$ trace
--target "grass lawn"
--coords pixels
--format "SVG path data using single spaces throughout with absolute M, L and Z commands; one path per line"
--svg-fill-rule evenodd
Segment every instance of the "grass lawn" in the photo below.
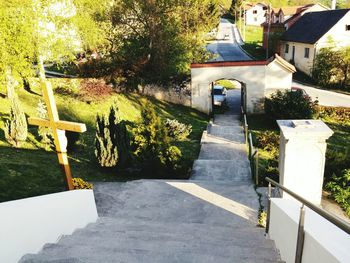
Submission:
M 18 149 L 11 147 L 4 138 L 4 122 L 8 116 L 9 110 L 9 103 L 5 96 L 4 91 L 0 91 L 0 202 L 15 199 L 62 191 L 64 187 L 62 176 L 58 165 L 57 156 L 54 151 L 45 151 L 43 146 L 38 140 L 37 127 L 29 126 L 29 135 L 27 141 Z M 147 99 L 137 94 L 127 93 L 115 93 L 97 102 L 89 102 L 83 101 L 73 93 L 65 92 L 61 89 L 54 89 L 58 109 L 61 119 L 82 122 L 87 125 L 87 132 L 83 133 L 74 152 L 69 153 L 71 167 L 74 177 L 79 177 L 89 181 L 123 181 L 140 178 L 152 178 L 151 174 L 142 174 L 128 171 L 120 172 L 105 170 L 98 168 L 94 153 L 95 122 L 96 114 L 106 113 L 112 103 L 116 100 L 120 113 L 120 118 L 132 123 L 139 122 L 141 117 L 142 106 L 141 102 Z M 192 125 L 192 133 L 187 140 L 172 142 L 182 150 L 183 158 L 182 163 L 186 171 L 190 170 L 193 162 L 198 156 L 200 148 L 199 142 L 203 131 L 206 127 L 208 119 L 206 115 L 187 107 L 160 101 L 150 98 L 162 119 L 171 118 Z M 34 85 L 31 93 L 22 89 L 17 92 L 22 106 L 27 116 L 36 116 L 36 109 L 40 96 L 40 89 Z M 188 178 L 190 172 L 186 172 L 177 178 Z M 59 86 L 56 82 L 53 86 Z
M 229 80 L 223 79 L 225 80 L 220 80 L 215 82 L 216 85 L 219 85 L 225 87 L 227 89 L 235 89 L 237 88 L 234 82 Z
M 264 50 L 262 46 L 263 40 L 263 27 L 259 26 L 246 25 L 245 28 L 245 44 L 241 46 L 245 51 L 258 60 L 265 60 L 266 56 L 266 53 L 265 48 Z M 240 20 L 237 24 L 237 28 L 240 29 Z M 243 38 L 244 36 L 244 30 L 243 28 L 241 34 Z

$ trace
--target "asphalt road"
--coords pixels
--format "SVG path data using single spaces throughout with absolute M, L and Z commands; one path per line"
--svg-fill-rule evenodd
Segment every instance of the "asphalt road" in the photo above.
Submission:
M 239 44 L 237 44 L 241 42 L 237 34 L 237 30 L 234 24 L 230 23 L 227 19 L 221 19 L 219 24 L 217 36 L 216 35 L 217 40 L 207 45 L 207 50 L 217 55 L 217 57 L 210 61 L 243 61 L 252 60 L 241 48 Z M 226 34 L 226 39 L 225 37 Z
M 299 87 L 304 89 L 313 100 L 318 100 L 320 105 L 329 106 L 333 106 L 350 107 L 350 95 L 347 95 L 334 92 L 325 90 L 318 89 L 307 85 L 301 84 L 298 83 L 293 81 L 292 86 L 295 87 Z

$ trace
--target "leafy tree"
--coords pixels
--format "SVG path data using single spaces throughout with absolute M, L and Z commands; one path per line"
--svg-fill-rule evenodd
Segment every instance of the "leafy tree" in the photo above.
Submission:
M 9 0 L 9 1 L 0 1 L 0 79 L 0 83 L 4 83 L 7 87 L 7 92 L 12 92 L 17 84 L 22 84 L 23 78 L 30 77 L 33 73 L 32 64 L 34 60 L 34 47 L 33 43 L 34 33 L 34 27 L 32 21 L 34 18 L 34 13 L 31 7 L 31 0 Z
M 350 63 L 350 47 L 345 47 L 337 48 L 334 43 L 329 47 L 323 48 L 317 53 L 312 73 L 313 78 L 321 85 L 327 87 L 337 86 L 340 87 L 345 88 L 349 85 Z
M 5 133 L 5 137 L 8 142 L 16 147 L 19 147 L 21 142 L 25 141 L 27 137 L 27 124 L 25 115 L 22 109 L 21 109 L 19 100 L 16 94 L 13 95 L 13 96 L 9 98 L 10 102 L 11 102 L 10 117 L 5 123 L 4 131 Z
M 214 0 L 164 0 L 160 1 L 150 0 L 138 0 L 134 1 L 128 0 L 116 0 L 112 8 L 111 19 L 113 28 L 114 36 L 117 41 L 114 45 L 117 52 L 111 53 L 113 61 L 118 61 L 122 66 L 124 71 L 129 73 L 129 76 L 138 76 L 144 79 L 159 80 L 166 79 L 173 75 L 187 73 L 191 62 L 196 61 L 201 61 L 206 58 L 204 33 L 208 32 L 218 21 L 219 14 L 218 9 L 218 2 Z

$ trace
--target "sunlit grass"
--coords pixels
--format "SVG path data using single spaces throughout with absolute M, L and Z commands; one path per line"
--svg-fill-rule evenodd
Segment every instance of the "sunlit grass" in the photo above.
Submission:
M 44 146 L 38 140 L 37 127 L 29 126 L 29 135 L 27 140 L 18 150 L 12 147 L 5 141 L 3 129 L 4 122 L 8 117 L 10 106 L 8 101 L 5 97 L 5 91 L 0 89 L 0 136 L 0 201 L 10 200 L 60 191 L 64 190 L 64 184 L 55 153 L 45 151 Z M 55 96 L 60 118 L 66 120 L 81 122 L 87 124 L 87 132 L 81 134 L 79 142 L 75 151 L 69 154 L 73 175 L 91 181 L 122 181 L 140 178 L 152 178 L 152 174 L 142 174 L 125 171 L 121 172 L 105 170 L 98 168 L 94 154 L 95 122 L 96 114 L 106 114 L 113 102 L 117 102 L 120 118 L 133 125 L 141 120 L 142 103 L 146 98 L 134 93 L 116 93 L 97 102 L 88 103 L 80 100 L 72 95 L 63 95 L 56 92 Z M 149 98 L 162 119 L 172 118 L 184 123 L 192 125 L 193 131 L 188 140 L 179 142 L 172 142 L 182 150 L 184 170 L 189 170 L 192 166 L 193 161 L 197 158 L 200 148 L 199 142 L 203 131 L 207 124 L 207 116 L 190 108 L 160 101 Z M 41 93 L 39 86 L 33 85 L 32 93 L 21 89 L 17 91 L 21 104 L 27 116 L 36 116 L 36 109 Z M 185 173 L 180 177 L 187 178 L 189 174 Z

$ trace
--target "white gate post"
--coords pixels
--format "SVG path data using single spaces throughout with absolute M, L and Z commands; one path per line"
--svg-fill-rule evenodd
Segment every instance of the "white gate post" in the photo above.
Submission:
M 278 120 L 277 122 L 281 130 L 280 141 L 279 171 L 280 173 L 280 183 L 287 188 L 309 201 L 319 205 L 321 201 L 325 162 L 325 156 L 327 144 L 326 140 L 334 133 L 325 123 L 320 120 Z M 283 192 L 283 198 L 291 199 L 292 197 Z

